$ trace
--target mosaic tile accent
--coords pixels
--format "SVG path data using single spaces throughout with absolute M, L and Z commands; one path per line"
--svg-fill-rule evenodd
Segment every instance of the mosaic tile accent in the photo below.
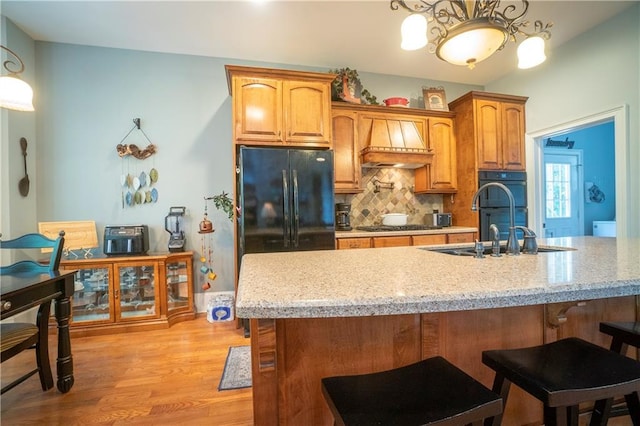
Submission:
M 414 194 L 414 170 L 408 169 L 384 168 L 380 169 L 372 168 L 363 168 L 362 181 L 365 189 L 363 193 L 353 195 L 339 194 L 335 196 L 336 203 L 351 203 L 351 209 L 350 222 L 352 227 L 378 225 L 382 222 L 380 215 L 387 213 L 408 213 L 408 224 L 428 224 L 426 215 L 430 216 L 434 209 L 443 212 L 443 196 L 438 194 Z M 376 179 L 383 183 L 393 183 L 393 189 L 386 188 L 383 184 L 378 193 L 375 184 Z

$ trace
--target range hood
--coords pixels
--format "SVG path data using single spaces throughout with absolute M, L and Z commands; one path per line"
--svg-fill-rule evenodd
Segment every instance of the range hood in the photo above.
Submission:
M 407 119 L 365 116 L 361 118 L 359 130 L 360 134 L 360 140 L 364 147 L 361 152 L 361 167 L 376 168 L 390 167 L 414 169 L 422 167 L 427 164 L 431 164 L 434 152 L 428 149 L 422 137 L 425 133 L 422 123 Z

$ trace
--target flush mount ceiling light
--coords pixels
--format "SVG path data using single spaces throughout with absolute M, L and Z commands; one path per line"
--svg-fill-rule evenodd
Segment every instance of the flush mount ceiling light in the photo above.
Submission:
M 4 60 L 3 65 L 4 69 L 8 71 L 9 75 L 0 76 L 0 106 L 8 109 L 22 111 L 34 111 L 34 107 L 32 103 L 33 91 L 30 85 L 17 76 L 24 71 L 24 64 L 17 54 L 5 46 L 0 45 L 1 48 L 5 50 L 18 60 L 18 64 L 10 59 Z
M 404 21 L 401 28 L 402 40 L 402 48 L 406 50 L 415 50 L 428 45 L 429 51 L 436 54 L 438 58 L 455 65 L 463 65 L 473 69 L 476 64 L 486 59 L 505 46 L 508 41 L 517 42 L 517 36 L 526 37 L 518 48 L 519 68 L 531 68 L 543 62 L 546 58 L 544 51 L 544 41 L 549 39 L 552 23 L 543 24 L 539 19 L 534 22 L 533 32 L 524 32 L 531 23 L 525 19 L 529 6 L 529 1 L 522 0 L 519 7 L 512 2 L 501 9 L 499 0 L 438 0 L 429 3 L 423 0 L 408 2 L 404 0 L 391 0 L 390 6 L 392 10 L 404 9 L 412 13 Z

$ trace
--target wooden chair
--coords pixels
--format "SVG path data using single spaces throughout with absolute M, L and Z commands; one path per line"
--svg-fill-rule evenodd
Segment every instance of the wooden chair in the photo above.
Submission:
M 51 300 L 39 305 L 36 324 L 26 323 L 0 323 L 0 330 L 1 362 L 9 359 L 26 349 L 34 348 L 36 355 L 36 368 L 23 375 L 1 389 L 0 394 L 4 393 L 26 380 L 37 372 L 39 376 L 43 391 L 50 389 L 54 384 L 49 360 L 48 347 L 48 324 L 50 312 Z M 27 234 L 15 239 L 4 241 L 0 240 L 0 249 L 52 249 L 48 264 L 42 264 L 32 260 L 23 260 L 10 265 L 0 267 L 0 275 L 7 275 L 11 274 L 20 275 L 50 273 L 58 271 L 64 244 L 64 231 L 54 240 L 37 233 Z
M 410 365 L 386 371 L 360 375 L 321 378 L 322 392 L 335 420 L 335 425 L 387 425 L 402 426 L 435 425 L 443 426 L 482 425 L 485 419 L 490 419 L 502 413 L 502 398 L 440 356 L 434 357 Z
M 545 426 L 564 425 L 578 426 L 579 404 L 612 398 L 624 394 L 633 426 L 640 426 L 640 363 L 632 359 L 578 338 L 567 338 L 561 340 L 533 347 L 512 349 L 483 351 L 482 362 L 496 372 L 493 390 L 500 393 L 506 405 L 510 385 L 513 383 L 539 400 L 544 404 L 544 422 Z M 498 417 L 497 424 L 502 420 Z
M 601 332 L 612 336 L 610 350 L 625 355 L 629 345 L 640 348 L 640 322 L 601 322 L 599 328 Z M 592 426 L 605 426 L 610 418 L 625 415 L 629 413 L 628 409 L 624 405 L 619 407 L 613 407 L 613 398 L 597 401 L 592 414 L 591 423 Z

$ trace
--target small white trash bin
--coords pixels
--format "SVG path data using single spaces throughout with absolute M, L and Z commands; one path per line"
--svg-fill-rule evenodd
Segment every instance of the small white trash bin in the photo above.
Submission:
M 213 293 L 209 298 L 207 309 L 207 319 L 210 323 L 225 321 L 231 321 L 235 319 L 234 300 L 234 291 L 222 291 Z

